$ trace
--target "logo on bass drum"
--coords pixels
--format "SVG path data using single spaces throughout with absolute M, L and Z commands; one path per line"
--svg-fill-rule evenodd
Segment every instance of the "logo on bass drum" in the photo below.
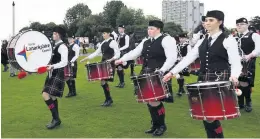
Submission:
M 23 50 L 18 53 L 18 55 L 22 56 L 24 57 L 27 62 L 29 58 L 29 56 L 34 52 L 32 51 L 36 51 L 40 50 L 44 53 L 45 52 L 51 51 L 51 48 L 49 44 L 44 44 L 36 46 L 34 45 L 36 44 L 32 43 L 27 45 L 29 46 L 27 48 L 25 44 Z

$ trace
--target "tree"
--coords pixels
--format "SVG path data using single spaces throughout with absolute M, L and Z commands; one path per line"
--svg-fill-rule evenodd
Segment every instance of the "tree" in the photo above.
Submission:
M 180 25 L 178 25 L 173 22 L 167 22 L 169 23 L 165 23 L 163 31 L 166 32 L 172 36 L 175 36 L 180 34 L 184 32 L 183 31 Z
M 104 15 L 105 20 L 108 24 L 114 28 L 118 25 L 116 24 L 117 22 L 118 15 L 119 15 L 122 8 L 122 7 L 126 7 L 122 1 L 118 1 L 112 0 L 114 1 L 107 2 L 103 9 L 104 9 L 103 15 Z
M 102 20 L 99 15 L 92 15 L 87 18 L 78 22 L 77 26 L 78 28 L 76 33 L 75 36 L 87 36 L 91 39 L 95 36 L 97 36 L 100 29 L 106 26 L 103 22 L 103 24 L 100 24 L 101 19 Z
M 145 23 L 148 24 L 150 20 L 161 20 L 161 19 L 155 16 L 151 15 L 147 15 L 145 18 Z
M 145 21 L 145 17 L 142 9 L 137 9 L 136 11 L 135 9 L 134 19 L 135 17 L 134 21 L 135 23 L 133 24 L 137 25 L 141 25 L 147 23 Z
M 53 30 L 53 28 L 57 25 L 53 22 L 48 23 L 46 24 L 46 28 L 49 30 Z
M 20 32 L 31 29 L 27 26 L 25 27 L 24 27 L 18 31 Z
M 120 12 L 117 19 L 117 25 L 118 25 L 122 24 L 127 26 L 128 25 L 133 25 L 135 22 L 135 11 L 136 10 L 125 7 L 123 7 Z
M 249 21 L 252 26 L 253 26 L 258 30 L 260 30 L 260 16 L 256 16 L 254 17 Z
M 76 5 L 71 8 L 68 9 L 66 14 L 65 16 L 64 23 L 67 28 L 68 28 L 68 32 L 70 35 L 74 35 L 77 31 L 77 29 L 78 29 L 76 25 L 77 25 L 77 23 L 81 20 L 83 20 L 91 15 L 91 11 L 88 6 L 82 3 L 80 3 Z
M 38 22 L 34 22 L 32 23 L 31 23 L 29 28 L 33 30 L 41 32 L 45 30 L 46 30 L 46 26 Z

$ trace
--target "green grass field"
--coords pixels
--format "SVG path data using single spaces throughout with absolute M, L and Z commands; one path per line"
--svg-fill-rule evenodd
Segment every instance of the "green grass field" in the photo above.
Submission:
M 106 108 L 99 106 L 104 100 L 103 90 L 100 86 L 100 82 L 88 82 L 86 79 L 86 72 L 83 63 L 79 64 L 78 75 L 76 82 L 78 96 L 68 99 L 64 97 L 59 100 L 59 108 L 62 124 L 59 128 L 52 130 L 48 130 L 44 127 L 51 119 L 51 115 L 41 96 L 41 92 L 46 75 L 30 75 L 20 81 L 16 78 L 10 78 L 8 73 L 2 73 L 1 83 L 2 87 L 2 113 L 1 117 L 2 123 L 2 137 L 5 138 L 88 138 L 92 137 L 97 138 L 124 138 L 149 138 L 153 136 L 144 134 L 144 131 L 150 128 L 150 117 L 146 105 L 141 103 L 137 103 L 133 95 L 133 86 L 129 78 L 129 70 L 126 71 L 126 89 L 119 89 L 114 87 L 118 82 L 117 76 L 115 76 L 115 82 L 109 84 L 114 103 L 112 107 Z M 166 121 L 168 129 L 163 137 L 170 138 L 202 138 L 206 137 L 202 121 L 193 120 L 190 116 L 188 110 L 188 101 L 186 95 L 180 98 L 175 96 L 175 103 L 171 103 L 165 104 L 166 110 Z M 247 113 L 242 110 L 240 118 L 222 122 L 224 133 L 226 138 L 260 138 L 260 77 L 259 65 L 257 63 L 256 86 L 252 95 L 253 101 L 253 112 Z M 196 82 L 196 76 L 186 78 L 186 83 Z M 177 85 L 175 79 L 173 83 L 173 88 L 176 93 Z M 67 94 L 68 90 L 66 85 L 64 96 Z M 140 67 L 137 67 L 135 72 L 139 73 Z M 92 61 L 100 61 L 98 58 Z

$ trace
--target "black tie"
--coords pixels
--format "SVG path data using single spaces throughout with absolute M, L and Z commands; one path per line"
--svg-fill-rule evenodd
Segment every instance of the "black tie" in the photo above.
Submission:
M 154 40 L 156 39 L 152 38 L 152 42 L 156 41 Z
M 208 48 L 210 48 L 212 39 L 212 37 L 209 37 L 208 40 Z
M 243 34 L 240 34 L 239 38 L 242 38 L 243 36 Z

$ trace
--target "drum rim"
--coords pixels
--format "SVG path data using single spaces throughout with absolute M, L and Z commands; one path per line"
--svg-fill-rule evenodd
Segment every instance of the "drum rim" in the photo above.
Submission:
M 84 65 L 86 66 L 91 65 L 104 64 L 112 64 L 109 62 L 104 61 L 102 62 L 95 62 Z
M 149 77 L 158 76 L 156 75 L 161 76 L 157 73 L 153 73 L 149 74 L 144 74 L 133 76 L 132 76 L 129 78 L 133 80 L 136 79 L 136 80 L 139 79 L 144 79 L 144 77 Z M 142 78 L 137 78 L 141 76 L 145 76 Z M 146 76 L 149 75 L 151 76 Z
M 8 54 L 9 54 L 9 49 L 13 49 L 14 57 L 16 62 L 9 62 L 9 64 L 10 64 L 14 67 L 15 67 L 19 68 L 16 70 L 21 70 L 22 68 L 17 61 L 15 55 L 15 48 L 10 48 L 11 43 L 14 39 L 18 36 L 17 41 L 16 41 L 14 45 L 16 45 L 18 40 L 18 39 L 21 37 L 17 35 L 19 35 L 24 34 L 22 33 L 27 32 L 27 30 L 23 32 L 20 32 L 12 37 L 11 38 L 9 42 L 7 47 L 7 51 L 8 61 L 10 60 L 10 58 Z
M 219 86 L 229 83 L 229 84 L 232 82 L 228 81 L 201 81 L 203 82 L 199 82 L 187 84 L 184 86 L 189 87 L 198 87 L 194 85 L 196 84 L 200 84 L 207 83 L 215 82 L 215 83 L 219 82 L 223 82 L 218 84 L 219 85 L 221 85 Z M 217 84 L 212 84 L 208 85 L 203 85 L 199 87 L 207 86 L 210 86 L 215 85 Z
M 12 38 L 10 42 L 12 42 L 15 37 L 19 35 L 19 38 L 18 36 L 17 40 L 14 45 L 16 46 L 17 43 L 20 37 L 24 34 L 32 31 L 35 32 L 39 33 L 46 37 L 49 42 L 51 46 L 51 50 L 53 54 L 53 48 L 51 43 L 49 39 L 46 35 L 41 32 L 30 29 L 29 29 L 21 32 L 20 32 Z M 17 63 L 17 64 L 20 69 L 17 70 L 21 70 L 21 69 L 27 72 L 33 73 L 37 73 L 37 69 L 35 72 L 27 71 L 24 69 L 23 69 L 21 65 L 16 61 L 15 63 Z M 51 57 L 48 63 L 49 65 L 52 59 L 53 55 L 51 55 Z M 9 43 L 7 48 L 9 48 L 10 44 L 9 46 Z M 14 50 L 16 49 L 14 48 L 13 48 Z M 16 58 L 15 55 L 14 57 Z M 9 57 L 8 58 L 9 60 Z

